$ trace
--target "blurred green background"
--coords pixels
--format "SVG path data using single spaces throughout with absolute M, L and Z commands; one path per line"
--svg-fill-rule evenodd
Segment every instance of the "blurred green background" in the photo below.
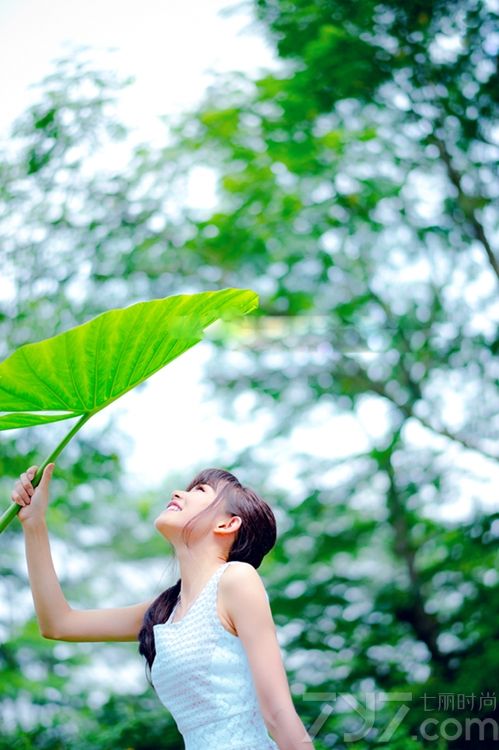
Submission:
M 15 123 L 0 162 L 1 281 L 13 291 L 0 301 L 0 358 L 21 345 L 54 335 L 105 310 L 149 298 L 234 286 L 254 289 L 261 296 L 259 313 L 229 332 L 218 327 L 203 345 L 212 352 L 201 378 L 222 416 L 243 431 L 260 419 L 266 434 L 227 461 L 224 453 L 213 463 L 233 471 L 271 503 L 278 520 L 278 542 L 262 566 L 296 708 L 317 748 L 493 748 L 499 739 L 496 693 L 499 668 L 498 505 L 498 251 L 497 6 L 493 1 L 253 0 L 247 3 L 279 58 L 279 68 L 256 79 L 237 73 L 220 75 L 195 110 L 164 119 L 164 145 L 136 144 L 123 170 L 88 168 L 97 149 L 125 140 L 128 126 L 113 115 L 113 104 L 128 82 L 77 54 L 60 59 L 41 87 L 38 99 Z M 174 723 L 140 673 L 134 690 L 110 675 L 141 667 L 136 644 L 59 643 L 41 638 L 30 597 L 21 527 L 16 519 L 2 536 L 0 556 L 0 749 L 175 750 L 183 745 Z M 131 492 L 127 482 L 126 440 L 110 418 L 102 428 L 81 432 L 57 462 L 48 519 L 54 558 L 64 592 L 74 608 L 123 606 L 159 593 L 158 574 L 165 569 L 167 546 L 151 526 L 166 493 L 184 484 L 201 465 L 195 455 L 187 467 L 173 466 L 162 487 Z M 6 505 L 16 476 L 46 455 L 68 430 L 64 424 L 0 434 L 0 491 Z M 216 173 L 216 207 L 209 211 L 175 202 L 192 170 L 202 166 Z M 324 436 L 321 449 L 293 448 L 293 434 L 303 427 Z M 352 423 L 364 439 L 351 441 Z

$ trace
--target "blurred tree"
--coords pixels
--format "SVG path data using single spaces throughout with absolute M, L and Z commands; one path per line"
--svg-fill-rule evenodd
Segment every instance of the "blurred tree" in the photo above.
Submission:
M 497 475 L 497 326 L 495 322 L 498 264 L 491 241 L 497 230 L 497 142 L 494 127 L 498 88 L 492 4 L 470 0 L 404 3 L 255 0 L 255 12 L 283 60 L 282 72 L 252 82 L 237 74 L 220 77 L 197 112 L 165 121 L 173 138 L 162 150 L 139 145 L 126 169 L 107 174 L 83 157 L 65 179 L 70 143 L 79 148 L 108 122 L 98 103 L 114 85 L 103 79 L 92 122 L 78 119 L 72 142 L 49 147 L 51 85 L 61 93 L 53 120 L 64 120 L 78 86 L 64 67 L 46 85 L 42 108 L 30 110 L 21 134 L 28 146 L 4 161 L 2 230 L 17 298 L 3 314 L 13 346 L 111 306 L 149 296 L 227 286 L 249 286 L 261 294 L 260 318 L 232 349 L 221 337 L 206 375 L 228 418 L 244 427 L 262 418 L 269 427 L 261 442 L 249 446 L 227 466 L 269 496 L 278 514 L 280 537 L 269 561 L 269 588 L 298 711 L 308 728 L 315 726 L 317 749 L 350 747 L 344 732 L 359 732 L 356 749 L 386 742 L 392 750 L 420 747 L 422 720 L 435 717 L 439 747 L 471 747 L 479 732 L 475 725 L 467 742 L 464 730 L 467 717 L 496 718 L 495 704 L 484 693 L 494 690 L 499 661 L 497 622 L 499 518 L 480 500 L 480 484 Z M 86 556 L 97 562 L 128 556 L 138 561 L 162 552 L 131 530 L 137 512 L 128 498 L 125 515 L 100 544 L 88 537 Z M 73 542 L 75 492 L 117 475 L 118 455 L 96 467 L 95 445 L 88 444 L 88 455 L 73 457 L 72 497 L 53 533 Z M 217 174 L 217 208 L 212 211 L 192 209 L 177 198 L 201 164 Z M 103 734 L 87 725 L 83 740 L 118 748 L 133 735 L 103 707 L 97 718 Z M 378 708 L 370 730 L 361 732 L 352 697 L 364 705 L 367 691 L 413 696 Z M 307 427 L 322 434 L 330 425 L 330 444 L 297 452 L 292 439 Z M 2 442 L 4 473 L 13 474 L 21 446 Z M 83 607 L 103 605 L 87 581 L 74 590 Z M 403 702 L 411 708 L 391 738 L 382 732 Z M 8 657 L 18 672 L 23 640 L 13 642 L 9 630 Z M 77 519 L 88 528 L 102 523 L 89 502 Z M 463 732 L 452 742 L 440 726 L 451 717 Z M 459 501 L 475 508 L 468 519 L 452 518 Z M 355 424 L 359 437 L 356 451 L 341 448 Z M 133 699 L 139 712 L 151 710 L 147 692 Z M 42 747 L 44 732 L 36 729 L 30 746 Z M 79 81 L 92 80 L 92 71 L 80 69 Z M 72 646 L 73 656 L 98 653 Z M 491 724 L 482 747 L 492 746 Z M 334 697 L 350 693 L 350 704 Z

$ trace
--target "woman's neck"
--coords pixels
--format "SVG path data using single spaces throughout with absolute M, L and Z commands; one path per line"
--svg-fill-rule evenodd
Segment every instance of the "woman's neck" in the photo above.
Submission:
M 213 555 L 195 558 L 191 554 L 187 557 L 178 556 L 181 583 L 180 592 L 180 600 L 177 609 L 181 615 L 187 610 L 202 590 L 207 582 L 219 567 L 227 561 L 223 556 L 213 556 Z

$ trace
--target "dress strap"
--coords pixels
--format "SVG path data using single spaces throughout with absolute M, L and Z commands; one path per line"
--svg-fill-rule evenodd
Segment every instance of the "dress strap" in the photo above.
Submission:
M 217 604 L 218 588 L 220 579 L 224 571 L 233 563 L 238 561 L 227 561 L 226 563 L 222 564 L 213 577 L 210 588 L 209 605 L 212 612 L 215 616 L 217 616 L 216 612 Z

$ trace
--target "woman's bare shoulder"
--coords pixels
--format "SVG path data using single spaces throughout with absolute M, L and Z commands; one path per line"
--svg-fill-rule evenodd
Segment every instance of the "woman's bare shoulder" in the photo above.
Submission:
M 228 566 L 221 579 L 221 584 L 222 592 L 229 596 L 235 594 L 242 589 L 249 589 L 262 592 L 268 597 L 262 577 L 255 567 L 249 563 L 244 561 L 233 561 L 233 564 Z

